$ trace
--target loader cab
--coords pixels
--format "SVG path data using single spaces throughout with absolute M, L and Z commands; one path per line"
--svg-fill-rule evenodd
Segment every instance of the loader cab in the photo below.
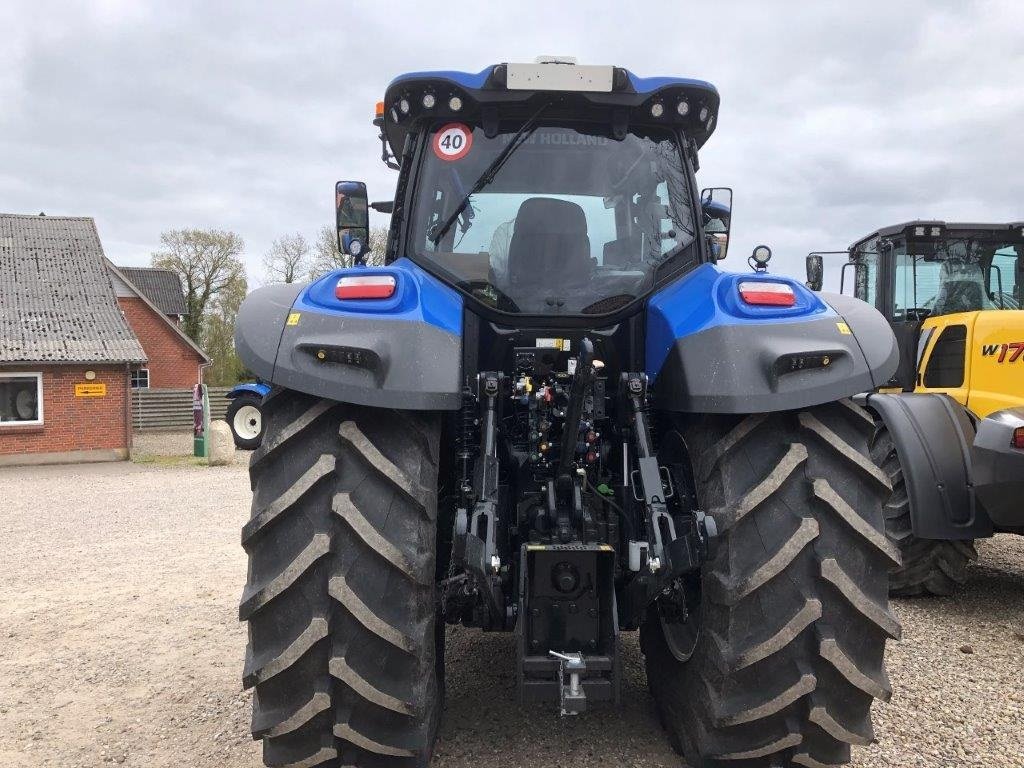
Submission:
M 842 275 L 841 289 L 875 306 L 890 322 L 900 347 L 900 367 L 889 385 L 910 391 L 930 381 L 949 378 L 927 368 L 918 371 L 926 353 L 930 354 L 937 344 L 943 348 L 953 343 L 953 336 L 965 332 L 963 323 L 943 324 L 936 319 L 966 313 L 1021 310 L 1024 293 L 1024 224 L 958 224 L 939 221 L 915 221 L 879 230 L 851 245 Z M 931 367 L 952 365 L 963 372 L 968 349 L 963 335 L 958 340 L 959 360 L 955 365 L 946 355 L 932 356 Z

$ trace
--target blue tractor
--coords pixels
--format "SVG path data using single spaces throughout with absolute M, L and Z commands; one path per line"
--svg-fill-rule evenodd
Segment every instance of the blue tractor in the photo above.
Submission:
M 270 391 L 271 387 L 263 381 L 241 383 L 232 388 L 225 396 L 230 402 L 226 410 L 225 418 L 231 430 L 235 444 L 239 449 L 254 450 L 261 444 L 264 430 L 261 406 L 263 399 Z
M 884 512 L 895 504 L 890 432 L 848 398 L 887 382 L 899 358 L 893 335 L 883 316 L 859 300 L 809 291 L 800 281 L 761 272 L 732 274 L 717 266 L 727 253 L 732 194 L 696 187 L 698 156 L 718 121 L 719 93 L 707 82 L 671 77 L 641 78 L 623 68 L 554 60 L 490 66 L 478 73 L 418 71 L 392 81 L 377 112 L 385 162 L 399 172 L 393 202 L 370 204 L 362 182 L 338 182 L 335 193 L 339 246 L 356 261 L 307 285 L 273 285 L 250 294 L 240 311 L 235 345 L 246 366 L 274 386 L 262 405 L 266 436 L 251 461 L 252 515 L 241 536 L 250 564 L 239 614 L 250 632 L 243 683 L 255 689 L 252 724 L 268 766 L 426 766 L 430 760 L 443 702 L 445 624 L 510 632 L 520 700 L 549 701 L 566 716 L 619 702 L 623 669 L 620 634 L 638 630 L 651 690 L 670 741 L 693 767 L 831 766 L 849 762 L 852 746 L 872 741 L 871 701 L 891 696 L 882 653 L 901 630 L 888 605 L 888 573 L 900 557 L 885 535 Z M 365 267 L 370 207 L 392 214 L 383 267 Z

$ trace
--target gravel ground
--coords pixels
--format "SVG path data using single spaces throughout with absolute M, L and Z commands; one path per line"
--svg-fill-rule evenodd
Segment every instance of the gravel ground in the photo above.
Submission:
M 258 746 L 248 738 L 249 695 L 239 690 L 245 633 L 235 614 L 246 566 L 238 531 L 248 514 L 249 490 L 242 453 L 236 466 L 209 469 L 173 457 L 144 463 L 0 469 L 0 757 L 0 767 L 101 766 L 254 768 L 260 765 Z M 972 570 L 969 586 L 953 599 L 897 602 L 896 609 L 904 625 L 904 641 L 890 646 L 889 663 L 895 694 L 891 705 L 876 707 L 877 744 L 857 751 L 855 766 L 1024 767 L 1024 538 L 1002 537 L 980 544 L 982 564 Z M 448 707 L 434 765 L 475 766 L 482 759 L 507 766 L 679 766 L 653 715 L 635 636 L 626 637 L 623 709 L 595 711 L 576 719 L 558 719 L 549 705 L 520 708 L 514 702 L 512 637 L 454 629 L 448 640 Z

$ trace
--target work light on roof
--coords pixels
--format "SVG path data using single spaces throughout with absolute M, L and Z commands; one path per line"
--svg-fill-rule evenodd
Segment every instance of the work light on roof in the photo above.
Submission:
M 656 102 L 651 105 L 650 112 L 652 117 L 657 118 L 661 118 L 664 113 L 664 105 L 660 102 Z
M 425 93 L 422 98 L 422 106 L 426 109 L 432 109 L 436 103 L 436 99 L 433 93 Z
M 405 115 L 409 114 L 411 107 L 409 100 L 406 98 L 402 98 L 399 102 L 399 109 L 402 114 Z
M 709 110 L 707 106 L 703 106 L 699 113 L 699 119 L 701 122 L 705 122 L 709 115 Z
M 681 116 L 685 117 L 689 113 L 690 109 L 690 105 L 686 99 L 683 99 L 678 102 L 677 107 L 677 113 Z
M 450 110 L 454 112 L 458 112 L 462 109 L 463 103 L 461 98 L 457 96 L 452 96 L 449 100 L 448 105 Z

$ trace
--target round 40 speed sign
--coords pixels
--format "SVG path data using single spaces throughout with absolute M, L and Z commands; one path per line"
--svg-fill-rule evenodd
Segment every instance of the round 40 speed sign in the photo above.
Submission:
M 433 141 L 433 151 L 438 158 L 445 161 L 456 161 L 466 156 L 470 151 L 473 141 L 472 131 L 467 125 L 459 123 L 449 123 L 435 133 Z

